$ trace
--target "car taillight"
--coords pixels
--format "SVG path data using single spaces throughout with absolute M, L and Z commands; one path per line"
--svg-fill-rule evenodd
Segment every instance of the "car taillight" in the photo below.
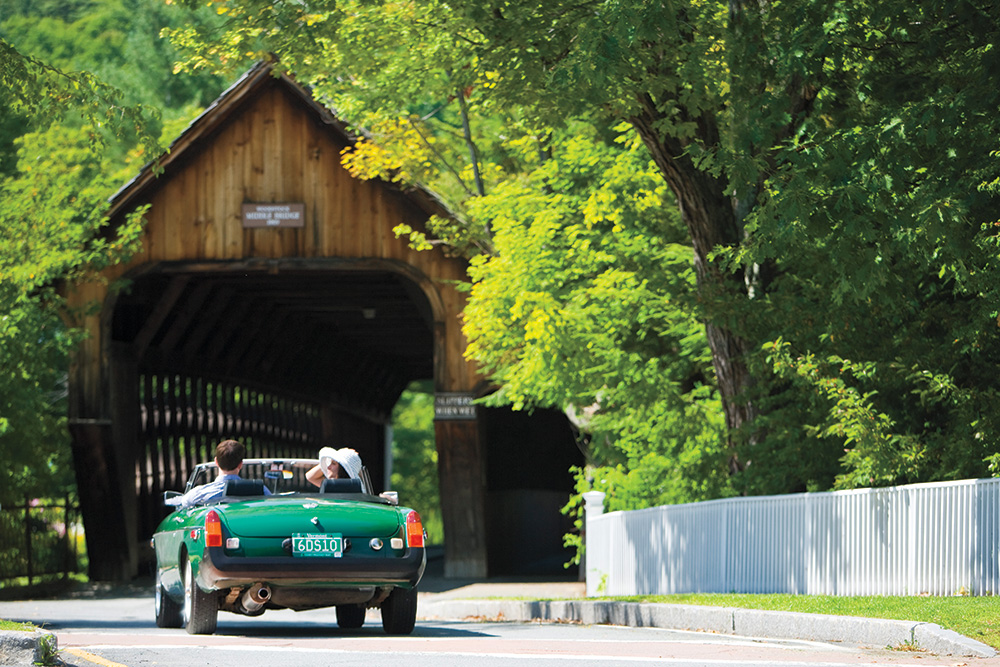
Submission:
M 215 510 L 211 510 L 206 514 L 205 523 L 206 546 L 211 547 L 219 547 L 223 546 L 222 528 L 219 516 Z
M 424 545 L 424 533 L 421 519 L 419 515 L 416 511 L 411 510 L 406 517 L 406 525 L 407 545 L 410 547 L 417 547 L 422 548 Z

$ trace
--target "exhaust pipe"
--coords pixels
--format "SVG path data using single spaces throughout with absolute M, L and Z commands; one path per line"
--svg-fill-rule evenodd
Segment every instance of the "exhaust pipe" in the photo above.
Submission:
M 256 583 L 251 586 L 243 595 L 241 599 L 241 605 L 247 613 L 253 613 L 261 609 L 271 598 L 271 591 L 269 587 L 262 583 Z

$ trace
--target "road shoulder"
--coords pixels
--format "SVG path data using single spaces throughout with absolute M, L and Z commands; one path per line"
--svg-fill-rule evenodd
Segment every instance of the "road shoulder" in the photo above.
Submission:
M 537 621 L 616 625 L 697 631 L 773 639 L 793 639 L 848 644 L 866 647 L 923 650 L 933 654 L 981 658 L 997 657 L 997 652 L 992 647 L 931 623 L 731 608 L 670 604 L 638 603 L 597 600 L 554 600 L 550 601 L 503 599 L 462 599 L 460 594 L 445 596 L 427 595 L 421 599 L 418 609 L 420 618 L 454 620 L 471 618 L 493 621 L 501 620 L 525 622 Z

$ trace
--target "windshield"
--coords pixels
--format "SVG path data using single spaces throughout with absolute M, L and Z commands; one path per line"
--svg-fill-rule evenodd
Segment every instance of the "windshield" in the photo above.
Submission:
M 245 459 L 240 474 L 242 479 L 263 479 L 266 486 L 274 495 L 292 493 L 318 493 L 319 489 L 306 479 L 306 473 L 319 463 L 317 459 Z M 197 465 L 187 485 L 187 490 L 214 480 L 218 477 L 218 469 L 214 462 Z M 363 468 L 361 476 L 363 487 L 366 493 L 371 493 L 371 486 L 368 480 L 367 470 Z

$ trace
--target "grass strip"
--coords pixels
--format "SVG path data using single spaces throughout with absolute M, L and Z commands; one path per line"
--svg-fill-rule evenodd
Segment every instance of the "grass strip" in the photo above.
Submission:
M 614 598 L 621 601 L 718 606 L 764 610 L 798 612 L 925 622 L 934 623 L 1000 650 L 1000 597 L 992 596 L 973 597 L 969 596 L 942 597 L 922 596 L 907 597 L 887 596 L 839 597 L 834 596 L 735 594 L 679 594 Z
M 10 621 L 2 619 L 0 619 L 0 631 L 20 631 L 29 632 L 38 629 L 30 623 Z

